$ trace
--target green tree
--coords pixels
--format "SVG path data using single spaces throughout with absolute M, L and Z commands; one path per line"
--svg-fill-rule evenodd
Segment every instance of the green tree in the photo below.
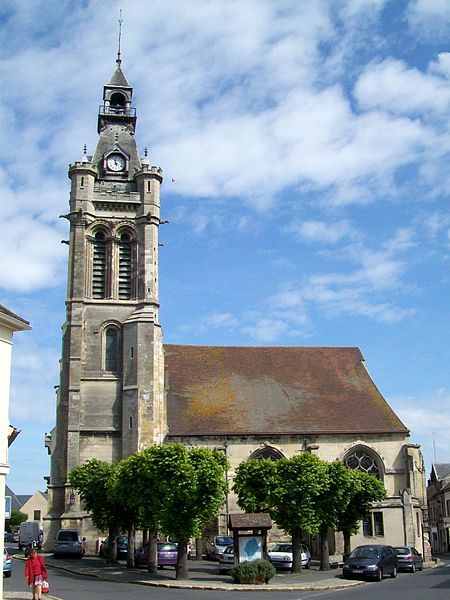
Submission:
M 293 561 L 292 573 L 301 573 L 302 568 L 301 555 L 301 542 L 303 535 L 317 533 L 320 526 L 320 516 L 317 510 L 317 504 L 321 496 L 328 491 L 328 476 L 326 463 L 311 453 L 305 452 L 290 459 L 282 459 L 276 462 L 277 468 L 277 484 L 271 495 L 271 513 L 275 522 L 292 536 Z
M 358 532 L 360 525 L 360 521 L 370 517 L 373 502 L 385 500 L 387 493 L 383 484 L 377 477 L 358 470 L 350 470 L 353 481 L 352 491 L 347 504 L 343 506 L 335 530 L 342 531 L 344 538 L 344 556 L 349 556 L 351 549 L 350 541 L 352 535 Z
M 329 561 L 329 551 L 328 534 L 329 530 L 337 530 L 341 516 L 346 509 L 355 491 L 355 479 L 351 470 L 345 465 L 339 461 L 335 461 L 330 463 L 326 463 L 328 483 L 328 489 L 326 494 L 322 494 L 317 501 L 316 508 L 319 514 L 320 524 L 319 532 L 320 536 L 320 570 L 327 570 L 330 568 Z
M 310 453 L 306 452 L 289 459 L 281 459 L 277 461 L 248 461 L 240 464 L 236 471 L 235 483 L 232 489 L 237 493 L 239 506 L 248 511 L 267 510 L 274 521 L 292 536 L 293 558 L 292 572 L 296 573 L 301 572 L 302 567 L 301 558 L 301 540 L 303 535 L 316 533 L 319 529 L 321 523 L 317 505 L 320 497 L 328 491 L 328 472 L 326 463 Z
M 12 509 L 10 519 L 5 521 L 5 530 L 9 532 L 16 531 L 19 527 L 21 523 L 26 521 L 28 517 L 27 514 L 23 513 L 16 509 Z
M 256 459 L 250 459 L 240 464 L 236 470 L 234 481 L 233 490 L 237 495 L 239 506 L 245 511 L 251 513 L 266 512 L 270 512 L 270 505 L 271 491 L 275 488 L 277 478 L 276 461 Z
M 155 484 L 154 491 L 157 501 L 154 505 L 155 513 L 161 529 L 164 534 L 176 539 L 178 544 L 178 561 L 176 567 L 176 579 L 185 579 L 189 577 L 187 565 L 187 546 L 190 538 L 200 536 L 204 525 L 217 515 L 225 499 L 227 487 L 225 473 L 228 463 L 223 453 L 212 451 L 206 448 L 196 448 L 188 449 L 180 444 L 154 446 L 146 450 L 151 456 Z
M 108 549 L 107 561 L 116 561 L 116 537 L 127 522 L 126 512 L 121 502 L 110 493 L 113 481 L 113 476 L 116 465 L 95 459 L 91 459 L 85 463 L 74 468 L 69 475 L 69 482 L 79 493 L 86 511 L 90 513 L 92 521 L 96 527 L 102 530 L 108 530 L 108 535 L 111 543 Z
M 158 512 L 161 508 L 161 503 L 165 501 L 157 492 L 157 483 L 156 479 L 158 472 L 155 463 L 155 457 L 158 452 L 154 446 L 132 455 L 118 463 L 113 476 L 112 494 L 116 500 L 122 504 L 128 515 L 133 527 L 150 531 L 147 571 L 151 573 L 157 573 L 157 557 L 156 546 L 158 527 Z M 131 560 L 135 561 L 133 549 L 134 539 L 130 541 L 131 536 L 129 533 L 129 548 L 127 564 L 131 566 Z

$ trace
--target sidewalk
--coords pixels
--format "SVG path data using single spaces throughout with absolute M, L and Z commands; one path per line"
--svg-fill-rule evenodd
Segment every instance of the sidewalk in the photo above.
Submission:
M 325 590 L 352 587 L 364 584 L 364 581 L 346 580 L 342 578 L 342 569 L 335 569 L 325 572 L 319 571 L 318 564 L 313 563 L 311 569 L 304 569 L 301 575 L 278 572 L 268 585 L 257 585 L 235 584 L 230 576 L 219 573 L 218 563 L 191 560 L 188 564 L 190 580 L 175 580 L 175 568 L 159 569 L 156 575 L 147 573 L 144 569 L 127 569 L 124 560 L 109 566 L 103 558 L 95 557 L 85 557 L 81 560 L 67 559 L 54 559 L 52 555 L 44 554 L 47 567 L 63 570 L 68 572 L 110 581 L 169 588 L 216 590 L 267 591 Z M 17 554 L 14 558 L 24 560 L 23 554 Z

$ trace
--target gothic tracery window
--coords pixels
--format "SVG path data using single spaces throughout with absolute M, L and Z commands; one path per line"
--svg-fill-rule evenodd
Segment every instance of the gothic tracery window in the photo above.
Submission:
M 274 461 L 279 459 L 284 458 L 281 452 L 280 452 L 274 448 L 266 447 L 267 448 L 260 449 L 256 451 L 251 455 L 250 459 L 263 460 L 272 460 Z
M 374 456 L 364 448 L 357 448 L 346 457 L 344 461 L 347 467 L 353 470 L 360 470 L 381 479 L 381 471 L 378 462 Z

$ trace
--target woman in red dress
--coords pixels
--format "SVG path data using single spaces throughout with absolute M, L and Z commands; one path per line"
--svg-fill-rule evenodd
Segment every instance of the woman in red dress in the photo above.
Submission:
M 26 561 L 25 568 L 25 576 L 31 588 L 33 596 L 32 595 L 33 600 L 41 600 L 42 588 L 42 584 L 43 580 L 47 580 L 47 574 L 44 559 L 38 552 L 36 548 L 31 547 L 29 556 Z

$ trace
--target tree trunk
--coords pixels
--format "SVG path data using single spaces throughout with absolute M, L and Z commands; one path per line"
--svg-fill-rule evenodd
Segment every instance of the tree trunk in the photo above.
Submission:
M 328 528 L 325 524 L 320 527 L 320 571 L 326 571 L 330 569 L 329 558 L 329 547 L 328 532 Z
M 127 568 L 134 568 L 135 562 L 135 529 L 134 524 L 129 527 L 128 533 L 128 541 L 127 562 Z
M 144 529 L 143 532 L 143 546 L 145 547 L 147 545 L 148 541 L 148 529 Z
M 202 540 L 201 538 L 196 538 L 195 542 L 196 552 L 195 559 L 198 560 L 202 560 L 203 557 Z
M 157 531 L 150 528 L 149 532 L 148 555 L 147 571 L 150 573 L 155 574 L 157 573 Z
M 302 574 L 302 556 L 301 558 L 302 551 L 302 547 L 301 543 L 302 533 L 298 530 L 294 530 L 292 533 L 292 573 L 297 573 Z
M 119 531 L 116 525 L 108 528 L 108 540 L 107 555 L 106 557 L 107 563 L 113 563 L 117 562 L 117 548 L 116 537 L 119 535 Z
M 344 543 L 344 554 L 343 556 L 344 562 L 349 555 L 350 555 L 351 551 L 351 533 L 347 530 L 348 531 L 343 531 Z
M 187 560 L 187 548 L 188 540 L 179 540 L 178 543 L 178 557 L 176 567 L 176 580 L 185 579 L 189 579 L 189 574 Z

